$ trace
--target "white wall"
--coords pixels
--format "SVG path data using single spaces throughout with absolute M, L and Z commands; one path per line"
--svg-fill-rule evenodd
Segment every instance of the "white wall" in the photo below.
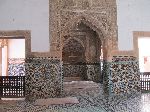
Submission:
M 34 52 L 45 52 L 49 51 L 49 6 L 48 1 L 50 0 L 0 0 L 0 30 L 31 30 L 31 51 Z
M 25 58 L 25 39 L 8 39 L 8 58 Z
M 31 42 L 31 51 L 34 52 L 45 52 L 49 51 L 49 19 L 49 10 L 48 1 L 50 0 L 0 0 L 0 30 L 31 30 L 32 35 Z M 133 50 L 133 36 L 132 32 L 135 31 L 150 31 L 150 12 L 149 14 L 150 8 L 150 0 L 117 0 L 117 9 L 118 17 L 117 15 L 118 20 L 117 25 L 118 23 L 118 44 L 119 50 Z
M 150 31 L 150 0 L 117 0 L 117 4 L 118 22 L 118 30 L 119 50 L 133 50 L 133 36 L 132 32 L 135 31 Z

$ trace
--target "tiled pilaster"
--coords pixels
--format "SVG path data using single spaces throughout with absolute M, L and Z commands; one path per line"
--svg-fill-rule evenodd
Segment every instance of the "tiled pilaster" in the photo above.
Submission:
M 42 98 L 58 97 L 61 93 L 62 87 L 62 83 L 61 68 L 61 64 L 60 60 L 56 59 L 44 58 L 30 58 L 26 59 L 26 88 L 25 90 L 26 98 L 30 100 Z
M 105 69 L 104 83 L 104 91 L 110 95 L 118 95 L 127 93 L 129 94 L 135 92 L 140 92 L 140 79 L 139 64 L 135 57 L 129 56 L 121 56 L 119 57 L 113 57 L 112 62 L 107 62 Z

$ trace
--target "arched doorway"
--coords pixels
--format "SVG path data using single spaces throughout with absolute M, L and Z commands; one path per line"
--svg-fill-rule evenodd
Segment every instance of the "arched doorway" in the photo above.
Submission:
M 70 40 L 69 38 L 68 44 L 67 42 L 63 48 L 63 53 L 62 51 L 63 58 L 62 56 L 63 62 L 63 64 L 64 68 L 63 66 L 64 77 L 67 78 L 74 80 L 80 79 L 83 80 L 87 80 L 86 71 L 86 67 L 82 65 L 82 64 L 86 62 L 85 55 L 85 50 L 83 46 L 76 40 L 71 38 Z
M 85 52 L 84 48 L 78 41 L 74 39 L 70 39 L 67 44 L 63 47 L 63 62 L 66 63 L 74 64 L 82 62 L 85 62 Z
M 83 22 L 81 21 L 73 27 L 72 27 L 67 35 L 64 36 L 64 45 L 62 50 L 62 54 L 63 68 L 64 77 L 80 77 L 80 81 L 81 80 L 100 82 L 101 78 L 101 66 L 100 59 L 101 53 L 102 43 L 97 32 L 95 31 Z

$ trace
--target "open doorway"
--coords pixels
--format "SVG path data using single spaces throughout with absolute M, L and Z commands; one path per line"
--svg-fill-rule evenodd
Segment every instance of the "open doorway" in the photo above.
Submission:
M 140 77 L 141 87 L 141 91 L 144 92 L 149 92 L 150 90 L 150 52 L 149 50 L 150 46 L 149 42 L 150 44 L 150 32 L 142 31 L 134 31 L 133 33 L 134 39 L 133 37 L 134 47 L 134 51 L 139 60 L 138 59 L 139 65 Z
M 9 98 L 19 98 L 24 97 L 25 93 L 25 58 L 25 38 L 21 37 L 3 37 L 5 38 L 0 38 L 0 73 L 0 87 L 1 85 L 0 93 L 0 97 L 5 100 L 6 100 Z
M 84 91 L 98 90 L 99 87 L 98 82 L 99 84 L 102 79 L 101 74 L 101 63 L 103 55 L 101 52 L 102 52 L 102 43 L 98 34 L 98 33 L 91 28 L 85 23 L 81 21 L 79 23 L 75 25 L 72 29 L 70 29 L 69 33 L 63 37 L 64 41 L 62 51 L 63 70 L 64 84 L 64 89 L 65 93 L 72 91 L 73 93 Z
M 23 38 L 19 39 L 0 39 L 1 44 L 0 51 L 1 51 L 0 54 L 1 60 L 2 60 L 0 64 L 1 64 L 1 76 L 24 76 L 25 74 L 25 64 L 24 66 L 25 58 L 25 39 L 21 39 Z
M 139 52 L 139 64 L 140 72 L 150 72 L 150 52 L 149 47 L 150 49 L 150 43 L 149 45 L 150 41 L 150 38 L 149 37 L 145 38 L 147 37 L 140 37 L 142 38 L 138 38 L 138 42 Z
M 86 75 L 86 67 L 82 64 L 85 64 L 86 60 L 85 55 L 85 50 L 83 45 L 82 47 L 82 44 L 77 40 L 75 39 L 77 38 L 70 38 L 66 44 L 64 45 L 62 55 L 63 53 L 62 61 L 63 59 L 64 73 L 64 77 L 66 81 L 71 80 L 69 81 L 74 80 L 74 81 L 77 80 L 87 80 Z
M 94 31 L 88 26 L 82 22 L 81 22 L 75 26 L 70 32 L 70 34 L 66 35 L 64 38 L 64 45 L 62 51 L 63 70 L 64 78 L 70 78 L 70 80 L 74 80 L 91 81 L 95 81 L 95 82 L 99 81 L 101 68 L 100 58 L 101 54 L 101 42 L 96 31 Z M 95 73 L 94 68 L 96 65 L 97 63 L 98 65 L 99 73 Z M 90 71 L 94 70 L 93 71 L 93 72 Z
M 146 92 L 150 91 L 150 52 L 149 50 L 150 46 L 149 42 L 150 44 L 150 38 L 148 37 L 140 37 L 139 39 L 138 37 L 138 41 L 139 55 L 139 67 L 141 74 L 140 78 L 141 82 L 141 84 L 142 92 Z

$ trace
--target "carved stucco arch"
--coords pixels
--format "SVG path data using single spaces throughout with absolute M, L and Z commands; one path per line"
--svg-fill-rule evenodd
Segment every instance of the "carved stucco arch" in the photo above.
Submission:
M 66 35 L 67 35 L 71 28 L 72 28 L 77 24 L 81 22 L 82 22 L 91 28 L 92 30 L 97 32 L 99 36 L 103 35 L 103 37 L 107 37 L 107 33 L 103 25 L 100 21 L 95 18 L 92 17 L 92 16 L 85 14 L 80 14 L 82 15 L 75 16 L 75 17 L 70 19 L 64 26 L 62 30 L 62 34 L 61 35 L 62 37 Z
M 100 21 L 95 18 L 92 17 L 92 16 L 85 14 L 81 14 L 77 16 L 76 16 L 68 21 L 63 27 L 61 31 L 61 46 L 62 44 L 61 48 L 61 52 L 62 52 L 64 45 L 66 42 L 64 44 L 64 36 L 68 36 L 70 31 L 70 29 L 71 29 L 77 24 L 81 22 L 82 22 L 89 27 L 98 34 L 98 36 L 101 42 L 101 46 L 102 45 L 104 49 L 102 50 L 105 50 L 104 54 L 106 58 L 107 52 L 106 50 L 108 49 L 105 49 L 107 37 L 108 37 L 107 30 L 106 32 L 105 28 Z
M 80 43 L 85 50 L 85 46 L 83 42 L 79 39 L 75 37 L 69 37 L 63 44 L 62 48 L 64 48 L 67 43 L 72 39 L 73 39 Z

